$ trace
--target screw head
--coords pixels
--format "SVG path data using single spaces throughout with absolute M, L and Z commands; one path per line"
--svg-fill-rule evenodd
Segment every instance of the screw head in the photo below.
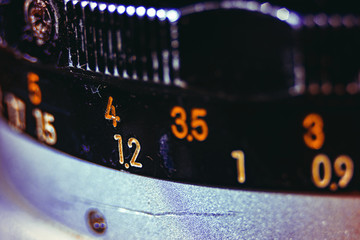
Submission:
M 103 234 L 106 230 L 107 228 L 107 224 L 104 216 L 102 213 L 95 209 L 92 209 L 88 211 L 87 216 L 87 222 L 91 230 L 92 229 L 95 233 L 99 234 Z

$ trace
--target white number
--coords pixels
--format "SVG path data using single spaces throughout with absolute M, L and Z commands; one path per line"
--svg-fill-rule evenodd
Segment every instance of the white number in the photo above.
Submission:
M 21 131 L 25 130 L 26 126 L 25 109 L 25 103 L 21 100 L 10 93 L 7 93 L 5 97 L 5 102 L 7 106 L 8 110 L 9 124 L 15 128 L 16 129 Z
M 39 140 L 44 142 L 50 145 L 54 145 L 57 141 L 57 136 L 55 128 L 52 124 L 55 120 L 54 116 L 51 114 L 46 112 L 42 112 L 38 109 L 34 109 L 33 112 L 33 116 L 35 117 L 36 121 L 36 126 L 37 136 Z

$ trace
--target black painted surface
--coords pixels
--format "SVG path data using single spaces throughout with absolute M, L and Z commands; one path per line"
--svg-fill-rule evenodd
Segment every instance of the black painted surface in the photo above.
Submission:
M 327 154 L 332 161 L 341 154 L 349 155 L 354 160 L 354 176 L 346 189 L 337 191 L 358 191 L 359 187 L 358 165 L 360 157 L 358 149 L 360 134 L 359 96 L 310 96 L 306 95 L 263 102 L 242 100 L 232 101 L 181 89 L 161 87 L 132 81 L 125 81 L 87 75 L 80 73 L 47 69 L 10 58 L 2 53 L 0 72 L 3 95 L 13 93 L 26 103 L 26 133 L 36 138 L 36 124 L 31 112 L 36 108 L 54 115 L 55 119 L 53 124 L 57 132 L 58 140 L 53 147 L 85 160 L 108 167 L 129 172 L 163 179 L 226 187 L 277 190 L 318 190 L 311 181 L 311 164 L 314 157 L 320 153 Z M 169 115 L 173 106 L 182 106 L 189 114 L 192 107 L 207 109 L 207 116 L 203 118 L 209 127 L 209 137 L 202 142 L 176 138 L 170 129 L 175 120 Z M 302 126 L 302 121 L 306 115 L 314 112 L 320 114 L 324 120 L 325 144 L 320 150 L 311 150 L 303 143 L 303 135 L 306 131 Z M 127 170 L 119 163 L 118 146 L 114 138 L 115 133 L 123 137 L 125 163 L 129 163 L 135 148 L 127 148 L 126 143 L 130 137 L 137 138 L 142 146 L 137 162 L 142 163 L 142 168 L 131 167 Z M 38 106 L 32 105 L 28 96 L 26 74 L 31 71 L 37 73 L 40 77 L 39 85 L 43 96 L 43 102 Z M 246 182 L 242 184 L 237 182 L 236 160 L 231 157 L 232 150 L 243 150 L 245 155 Z M 115 129 L 111 121 L 104 118 L 109 95 L 113 97 L 117 115 L 122 119 Z M 7 117 L 7 107 L 2 98 L 4 116 Z M 340 179 L 333 173 L 332 182 L 336 182 Z M 324 191 L 330 191 L 327 187 Z
M 345 92 L 349 83 L 357 84 L 359 68 L 359 26 L 319 27 L 303 26 L 299 29 L 268 15 L 242 10 L 223 10 L 209 11 L 180 17 L 179 24 L 180 78 L 189 85 L 185 88 L 164 85 L 163 62 L 159 61 L 159 70 L 153 69 L 152 53 L 160 60 L 164 50 L 170 50 L 170 22 L 157 19 L 140 18 L 102 12 L 97 7 L 92 11 L 88 5 L 83 10 L 78 3 L 68 2 L 65 17 L 63 2 L 57 0 L 59 15 L 59 36 L 43 46 L 37 46 L 25 24 L 21 1 L 0 5 L 0 36 L 6 41 L 0 55 L 0 84 L 3 94 L 2 101 L 4 118 L 8 117 L 8 109 L 3 98 L 10 92 L 26 103 L 26 133 L 36 138 L 36 123 L 31 111 L 36 108 L 53 115 L 58 139 L 53 147 L 82 159 L 111 168 L 163 179 L 215 186 L 266 190 L 311 191 L 330 191 L 328 187 L 322 190 L 315 187 L 311 175 L 311 164 L 317 154 L 326 154 L 333 164 L 338 155 L 348 155 L 354 161 L 354 175 L 346 189 L 337 189 L 338 192 L 357 192 L 360 187 L 359 166 L 359 151 L 360 115 L 357 110 L 360 104 L 359 94 L 351 95 Z M 190 141 L 176 138 L 170 129 L 176 120 L 169 115 L 174 106 L 182 106 L 187 112 L 187 125 L 191 127 L 191 108 L 205 108 L 208 114 L 202 118 L 210 129 L 206 141 Z M 325 143 L 319 150 L 312 150 L 304 144 L 303 137 L 306 131 L 302 126 L 302 120 L 310 113 L 318 113 L 324 120 Z M 125 163 L 129 163 L 135 147 L 129 148 L 126 141 L 130 138 L 135 138 L 142 144 L 138 160 L 144 167 L 127 169 L 119 163 L 118 143 L 114 138 L 115 133 L 122 135 Z M 274 3 L 304 14 L 323 12 L 332 14 L 336 8 L 335 1 L 315 1 L 310 8 L 309 1 L 300 8 L 297 1 L 281 5 L 279 0 Z M 28 72 L 34 72 L 40 76 L 39 84 L 42 94 L 42 103 L 37 107 L 30 102 L 26 76 Z M 306 74 L 304 85 L 305 94 L 292 96 L 288 93 L 295 80 L 295 60 L 300 62 Z M 242 150 L 245 154 L 246 182 L 241 184 L 237 182 L 236 160 L 230 155 L 233 150 Z M 115 128 L 110 120 L 104 119 L 109 96 L 121 120 Z M 318 88 L 329 82 L 335 90 L 325 96 L 320 90 L 312 95 L 305 93 L 313 82 Z M 115 36 L 107 34 L 110 29 L 113 35 L 118 28 L 122 30 L 121 34 L 123 48 L 111 50 L 109 42 L 117 43 Z M 166 3 L 154 0 L 154 7 L 184 7 L 196 1 Z M 357 14 L 359 11 L 344 4 L 337 13 Z M 84 36 L 86 31 L 87 45 L 82 48 L 79 36 Z M 37 63 L 32 64 L 20 58 L 37 57 Z M 332 169 L 332 182 L 338 183 L 339 179 Z M 170 68 L 171 81 L 179 73 Z M 150 6 L 145 0 L 130 4 Z M 129 80 L 122 75 L 124 70 L 128 70 Z M 154 83 L 154 75 L 159 74 L 159 83 Z M 143 80 L 146 68 L 149 80 Z M 131 79 L 134 73 L 138 74 L 138 80 Z M 120 76 L 114 76 L 116 66 Z M 83 23 L 85 28 L 76 28 Z

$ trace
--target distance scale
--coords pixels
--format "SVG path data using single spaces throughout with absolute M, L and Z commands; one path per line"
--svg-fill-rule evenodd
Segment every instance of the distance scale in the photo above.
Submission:
M 313 14 L 313 8 L 289 10 L 288 6 L 278 7 L 269 3 L 249 1 L 227 1 L 204 3 L 159 3 L 155 6 L 79 1 L 27 1 L 21 3 L 12 1 L 0 2 L 1 24 L 0 105 L 2 115 L 15 130 L 26 133 L 42 143 L 84 160 L 121 171 L 167 180 L 218 187 L 273 191 L 280 191 L 358 193 L 360 186 L 358 145 L 359 141 L 359 64 L 356 60 L 358 54 L 359 22 L 357 13 L 345 8 L 333 13 L 330 0 L 325 12 Z M 24 19 L 21 24 L 14 19 Z M 332 48 L 334 41 L 338 49 Z

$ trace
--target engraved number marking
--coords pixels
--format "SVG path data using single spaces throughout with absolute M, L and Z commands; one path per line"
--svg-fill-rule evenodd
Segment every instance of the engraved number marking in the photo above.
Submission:
M 245 176 L 245 156 L 243 152 L 244 151 L 239 150 L 235 150 L 231 152 L 231 156 L 235 159 L 237 160 L 237 164 L 238 182 L 240 183 L 244 183 L 246 179 Z
M 40 110 L 38 109 L 34 109 L 33 112 L 33 116 L 35 117 L 36 121 L 36 130 L 38 139 L 50 145 L 54 145 L 57 141 L 57 134 L 55 128 L 52 124 L 55 120 L 54 116 L 52 114 L 45 112 L 44 113 Z
M 334 170 L 337 176 L 340 177 L 341 177 L 338 183 L 339 187 L 344 188 L 346 187 L 351 180 L 353 176 L 354 167 L 352 159 L 348 156 L 344 155 L 340 155 L 342 156 L 337 157 L 334 163 Z
M 119 162 L 120 164 L 124 164 L 124 157 L 123 152 L 122 139 L 121 135 L 117 134 L 115 134 L 114 137 L 114 139 L 118 141 L 118 145 L 119 157 Z
M 323 154 L 318 154 L 314 159 L 312 165 L 312 179 L 315 185 L 319 188 L 324 188 L 330 185 L 330 190 L 335 191 L 339 187 L 344 188 L 348 185 L 351 180 L 353 176 L 354 168 L 353 160 L 349 156 L 345 155 L 341 155 L 336 158 L 334 164 L 334 169 L 335 173 L 340 179 L 338 183 L 334 182 L 330 184 L 332 176 L 332 171 L 331 162 L 327 155 Z M 320 169 L 321 165 L 323 169 L 323 176 L 321 177 L 320 173 Z
M 175 124 L 171 124 L 171 129 L 176 138 L 182 139 L 186 138 L 190 143 L 194 138 L 199 141 L 205 141 L 208 135 L 208 128 L 207 124 L 204 119 L 199 118 L 207 116 L 207 110 L 200 108 L 193 108 L 191 111 L 191 133 L 189 134 L 189 130 L 188 126 L 186 122 L 187 116 L 185 109 L 179 106 L 174 106 L 171 111 L 170 114 L 171 117 L 175 118 Z
M 127 144 L 129 148 L 132 148 L 134 143 L 136 147 L 133 156 L 131 157 L 130 164 L 130 165 L 127 163 L 125 163 L 125 168 L 133 167 L 142 168 L 142 164 L 136 161 L 140 152 L 141 148 L 140 144 L 138 140 L 134 138 L 130 138 Z M 117 134 L 115 134 L 114 137 L 114 139 L 118 141 L 119 158 L 119 162 L 121 165 L 124 164 L 124 155 L 123 150 L 122 139 L 121 135 Z
M 186 137 L 188 133 L 188 128 L 186 122 L 186 114 L 185 110 L 181 107 L 179 106 L 175 106 L 171 111 L 170 115 L 174 118 L 176 117 L 175 122 L 176 125 L 171 125 L 171 128 L 173 133 L 177 138 L 182 139 Z M 180 126 L 181 130 L 179 130 L 177 126 Z
M 38 105 L 40 104 L 42 100 L 42 96 L 40 88 L 38 84 L 37 83 L 39 80 L 39 76 L 36 74 L 31 72 L 27 74 L 28 84 L 29 98 L 32 104 L 33 103 L 34 105 Z
M 208 134 L 208 127 L 206 123 L 203 119 L 199 119 L 198 117 L 205 117 L 207 114 L 206 110 L 204 109 L 195 108 L 191 110 L 191 116 L 192 120 L 191 123 L 191 127 L 193 128 L 191 132 L 195 139 L 196 139 L 199 141 L 203 141 L 207 138 Z M 199 132 L 195 130 L 200 128 L 202 130 Z
M 318 150 L 319 149 L 323 146 L 325 139 L 325 135 L 323 131 L 323 127 L 324 123 L 322 118 L 319 114 L 311 113 L 306 116 L 303 121 L 303 127 L 307 129 L 308 130 L 303 136 L 305 144 L 310 148 Z
M 113 126 L 116 127 L 117 127 L 117 122 L 120 122 L 120 117 L 116 115 L 115 107 L 112 105 L 113 99 L 110 95 L 108 101 L 108 102 L 105 114 L 105 119 L 112 120 L 113 122 Z
M 314 159 L 312 165 L 312 179 L 315 185 L 319 188 L 325 188 L 330 183 L 332 174 L 331 171 L 331 163 L 328 157 L 324 154 L 318 154 Z M 323 177 L 321 177 L 320 172 L 320 168 L 321 164 L 323 167 Z
M 5 95 L 5 102 L 7 106 L 8 110 L 9 124 L 18 130 L 25 130 L 26 126 L 25 109 L 25 103 L 20 99 L 16 97 L 11 93 L 9 93 Z
M 130 166 L 141 168 L 142 168 L 142 164 L 137 162 L 136 161 L 137 158 L 140 152 L 141 147 L 139 142 L 138 140 L 134 138 L 130 138 L 128 141 L 128 147 L 131 148 L 132 148 L 133 144 L 135 144 L 136 148 L 134 153 L 132 157 L 130 162 Z

